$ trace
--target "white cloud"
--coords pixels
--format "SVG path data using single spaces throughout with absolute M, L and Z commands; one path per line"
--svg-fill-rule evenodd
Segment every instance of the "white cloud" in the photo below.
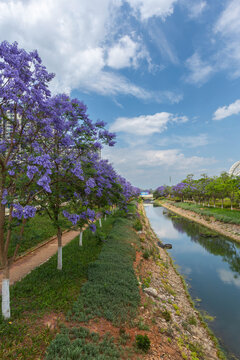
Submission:
M 176 135 L 171 137 L 166 137 L 159 140 L 158 145 L 164 146 L 168 146 L 171 144 L 177 144 L 181 146 L 181 148 L 187 147 L 189 148 L 193 148 L 207 145 L 209 142 L 207 134 L 198 134 L 200 135 L 186 136 L 180 136 Z
M 232 284 L 236 286 L 236 287 L 240 287 L 240 279 L 239 277 L 235 277 L 233 273 L 230 271 L 223 269 L 218 269 L 217 271 L 221 280 L 225 283 L 228 284 Z
M 167 129 L 167 124 L 171 122 L 185 122 L 189 119 L 185 116 L 176 116 L 170 113 L 164 112 L 160 112 L 162 113 L 157 113 L 153 115 L 142 115 L 138 117 L 131 118 L 123 117 L 117 118 L 115 122 L 111 126 L 110 131 L 118 131 L 123 132 L 140 135 L 150 135 L 156 133 L 160 133 Z
M 188 14 L 191 19 L 195 19 L 199 17 L 203 12 L 206 9 L 207 3 L 206 1 L 197 1 L 197 2 L 194 0 L 185 0 L 184 3 L 184 4 L 187 8 L 189 14 Z
M 240 34 L 240 2 L 237 0 L 231 0 L 233 1 L 229 1 L 225 9 L 220 16 L 215 25 L 214 30 L 216 33 L 220 33 L 225 36 L 234 35 Z
M 118 69 L 126 67 L 129 67 L 133 65 L 135 68 L 137 65 L 137 59 L 139 54 L 138 53 L 140 48 L 140 44 L 136 42 L 134 42 L 128 35 L 124 35 L 119 41 L 119 42 L 109 49 L 107 63 L 107 65 L 113 68 Z
M 111 153 L 108 149 L 104 151 L 106 157 L 110 159 L 118 168 L 121 164 L 121 169 L 125 168 L 134 169 L 144 168 L 147 172 L 149 168 L 157 168 L 163 170 L 163 168 L 168 169 L 172 169 L 180 171 L 189 171 L 189 169 L 196 169 L 201 166 L 208 165 L 215 163 L 215 159 L 211 158 L 207 158 L 196 156 L 186 156 L 178 149 L 156 150 L 147 149 L 139 146 L 140 147 L 132 148 L 130 152 L 129 148 L 118 148 L 116 147 L 111 150 Z
M 232 115 L 235 115 L 240 113 L 240 100 L 236 100 L 236 101 L 228 106 L 224 106 L 219 108 L 214 112 L 213 116 L 213 120 L 221 120 Z
M 127 0 L 128 2 L 135 11 L 140 13 L 141 18 L 142 20 L 146 20 L 154 16 L 159 17 L 161 17 L 163 20 L 168 16 L 172 15 L 173 11 L 173 5 L 179 0 Z
M 172 167 L 182 170 L 193 169 L 206 164 L 206 161 L 211 162 L 215 159 L 207 159 L 202 157 L 194 156 L 187 157 L 177 149 L 169 149 L 167 150 L 148 150 L 143 158 L 139 162 L 140 165 L 144 165 L 149 167 L 152 166 L 161 166 Z
M 199 86 L 203 84 L 209 79 L 210 75 L 214 72 L 214 67 L 209 64 L 205 63 L 207 62 L 202 61 L 198 53 L 196 51 L 191 57 L 187 59 L 186 64 L 186 65 L 190 72 L 188 76 L 186 77 L 186 81 L 193 84 L 199 85 Z
M 240 31 L 240 4 L 239 0 L 232 0 L 227 2 L 227 4 L 225 8 L 216 22 L 213 29 L 215 35 L 218 35 L 222 41 L 221 44 L 221 48 L 217 55 L 218 65 L 220 69 L 229 69 L 231 77 L 235 78 L 240 76 L 240 45 L 239 41 Z
M 167 59 L 175 65 L 179 63 L 179 60 L 175 50 L 168 40 L 164 33 L 160 28 L 160 27 L 153 23 L 152 22 L 151 26 L 148 31 L 152 41 L 153 41 L 156 46 L 160 52 L 162 57 Z
M 56 73 L 56 77 L 52 84 L 52 91 L 57 92 L 70 92 L 75 89 L 85 92 L 95 92 L 105 95 L 112 95 L 125 94 L 148 100 L 177 102 L 181 99 L 181 95 L 168 92 L 154 93 L 132 83 L 125 77 L 120 75 L 116 70 L 126 67 L 136 67 L 140 58 L 145 58 L 148 64 L 151 64 L 151 60 L 141 41 L 133 41 L 131 33 L 124 35 L 124 29 L 121 29 L 123 34 L 119 41 L 115 43 L 117 17 L 124 0 L 68 0 L 27 0 L 10 0 L 5 2 L 0 1 L 0 30 L 1 38 L 10 42 L 17 41 L 20 47 L 24 47 L 28 50 L 38 49 L 41 58 L 49 71 Z M 113 67 L 111 72 L 107 66 Z

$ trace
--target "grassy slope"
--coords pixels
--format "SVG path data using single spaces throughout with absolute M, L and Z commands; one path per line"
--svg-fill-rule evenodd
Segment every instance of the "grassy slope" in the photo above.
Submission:
M 57 255 L 53 256 L 50 260 L 33 271 L 21 281 L 11 287 L 11 321 L 5 321 L 0 317 L 0 359 L 20 360 L 41 359 L 47 347 L 56 336 L 57 329 L 50 330 L 44 323 L 44 319 L 55 316 L 61 317 L 68 315 L 70 321 L 76 320 L 79 315 L 90 318 L 99 315 L 111 320 L 115 323 L 121 323 L 135 315 L 140 300 L 137 281 L 134 274 L 132 266 L 135 254 L 130 244 L 138 239 L 135 232 L 130 227 L 132 221 L 120 219 L 115 216 L 104 221 L 100 236 L 94 235 L 87 229 L 84 234 L 83 248 L 78 247 L 78 237 L 63 248 L 63 271 L 56 271 Z M 113 359 L 122 358 L 121 347 L 115 345 L 112 338 L 108 336 L 101 338 L 97 335 L 79 327 L 69 330 L 65 328 L 52 343 L 49 349 L 47 358 L 57 359 L 59 347 L 68 344 L 67 348 L 72 354 L 73 358 L 79 359 L 79 351 L 87 352 L 87 359 Z M 104 245 L 99 239 L 108 238 Z M 42 227 L 36 223 L 36 229 Z M 134 212 L 133 205 L 129 211 Z M 79 292 L 82 287 L 82 290 L 79 297 Z M 101 253 L 102 245 L 104 249 Z
M 128 219 L 117 218 L 110 233 L 98 259 L 89 266 L 88 275 L 88 281 L 83 286 L 79 298 L 73 305 L 72 310 L 69 314 L 69 321 L 80 322 L 87 322 L 92 318 L 104 318 L 119 326 L 127 321 L 135 318 L 140 300 L 138 285 L 133 268 L 133 262 L 135 258 L 135 252 L 130 243 L 139 241 L 137 235 L 131 228 L 132 223 Z M 86 359 L 124 359 L 124 353 L 119 344 L 115 345 L 111 337 L 100 338 L 96 333 L 86 332 L 86 329 L 77 327 L 73 329 L 63 329 L 62 331 L 51 344 L 47 351 L 46 360 L 64 359 L 66 358 L 73 359 L 77 358 Z
M 202 205 L 198 205 L 190 203 L 174 203 L 174 206 L 187 210 L 193 211 L 197 213 L 198 214 L 203 215 L 208 217 L 212 217 L 212 216 L 217 220 L 227 223 L 240 224 L 240 211 L 236 210 L 223 209 L 219 208 L 207 207 L 203 207 Z
M 55 331 L 50 331 L 47 327 L 42 325 L 42 318 L 47 314 L 54 313 L 56 314 L 61 312 L 65 314 L 72 306 L 73 302 L 77 299 L 81 286 L 87 279 L 87 272 L 89 264 L 96 259 L 100 252 L 102 245 L 94 235 L 89 230 L 85 230 L 83 238 L 83 247 L 78 247 L 78 237 L 63 248 L 63 270 L 59 272 L 56 268 L 57 264 L 57 255 L 53 256 L 50 260 L 34 270 L 21 281 L 11 287 L 11 306 L 12 314 L 10 323 L 0 318 L 0 359 L 22 360 L 20 359 L 28 360 L 40 357 L 48 345 L 55 335 Z M 113 220 L 109 218 L 106 222 L 103 222 L 103 230 L 106 234 L 111 230 Z

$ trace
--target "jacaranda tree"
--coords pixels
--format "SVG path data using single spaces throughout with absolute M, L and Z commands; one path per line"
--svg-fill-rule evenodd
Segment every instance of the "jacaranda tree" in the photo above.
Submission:
M 2 313 L 5 318 L 10 318 L 9 281 L 9 275 L 10 267 L 16 257 L 27 219 L 35 215 L 36 209 L 30 205 L 33 197 L 37 195 L 29 190 L 35 182 L 39 187 L 39 195 L 43 189 L 50 192 L 48 176 L 52 166 L 48 153 L 43 151 L 42 144 L 45 139 L 53 137 L 50 130 L 53 122 L 49 116 L 48 100 L 50 95 L 47 84 L 53 78 L 53 74 L 49 74 L 43 65 L 36 51 L 28 53 L 24 49 L 19 49 L 17 43 L 10 44 L 5 41 L 0 44 L 0 121 L 1 125 L 0 138 L 0 263 L 3 268 L 2 293 Z M 19 240 L 12 257 L 8 258 L 8 251 L 12 236 L 12 227 L 19 225 Z M 33 172 L 36 176 L 32 176 Z

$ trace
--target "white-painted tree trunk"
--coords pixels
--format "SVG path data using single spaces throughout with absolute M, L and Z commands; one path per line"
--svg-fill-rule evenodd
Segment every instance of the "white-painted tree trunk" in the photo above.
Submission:
M 102 222 L 100 217 L 99 219 L 99 223 L 100 229 L 102 226 Z
M 58 238 L 58 261 L 57 268 L 58 270 L 62 270 L 62 233 L 61 228 L 58 228 L 57 236 Z
M 82 246 L 82 242 L 83 232 L 84 231 L 80 230 L 79 239 L 79 246 Z
M 5 319 L 9 319 L 10 317 L 10 298 L 9 279 L 5 278 L 2 281 L 2 315 L 4 318 Z
M 57 268 L 58 270 L 62 270 L 62 246 L 58 246 L 58 263 Z

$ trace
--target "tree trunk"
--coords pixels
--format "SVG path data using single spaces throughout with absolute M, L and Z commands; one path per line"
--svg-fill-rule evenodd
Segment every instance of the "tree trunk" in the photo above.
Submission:
M 214 208 L 216 207 L 216 203 L 215 205 L 216 199 L 214 197 Z
M 9 264 L 6 264 L 6 265 L 3 271 L 2 288 L 2 315 L 4 318 L 5 319 L 9 319 L 10 317 L 10 290 L 9 271 Z
M 230 199 L 231 205 L 231 210 L 233 210 L 232 202 L 232 198 Z
M 106 213 L 105 216 L 105 222 L 107 218 L 107 217 Z
M 99 223 L 100 229 L 102 226 L 102 222 L 100 217 L 99 219 Z
M 222 201 L 221 207 L 223 210 L 223 198 L 221 199 Z
M 61 228 L 58 228 L 57 236 L 58 238 L 58 261 L 57 268 L 58 270 L 62 270 L 62 235 Z
M 82 242 L 83 232 L 81 227 L 79 237 L 79 246 L 82 246 Z

